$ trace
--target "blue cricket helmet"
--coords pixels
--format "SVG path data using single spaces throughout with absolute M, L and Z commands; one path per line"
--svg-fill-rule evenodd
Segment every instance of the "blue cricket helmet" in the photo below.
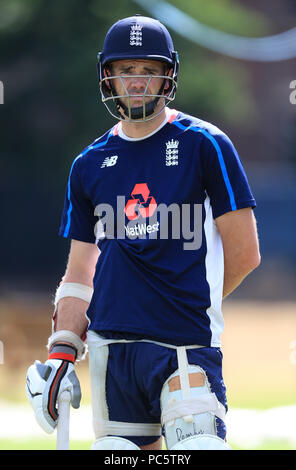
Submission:
M 172 39 L 166 27 L 157 20 L 139 15 L 119 20 L 110 28 L 106 35 L 101 56 L 101 61 L 103 65 L 112 61 L 124 59 L 142 59 L 159 60 L 173 65 L 176 58 Z
M 167 102 L 173 101 L 176 92 L 179 67 L 178 55 L 174 48 L 173 42 L 169 32 L 165 26 L 157 20 L 147 17 L 139 15 L 126 18 L 122 19 L 111 26 L 106 35 L 102 51 L 98 53 L 98 70 L 102 100 L 111 114 L 118 119 L 124 118 L 119 108 L 124 111 L 125 117 L 128 116 L 128 120 L 140 119 L 147 120 L 147 116 L 153 114 L 160 97 L 165 97 Z M 169 92 L 163 95 L 163 88 L 155 95 L 155 99 L 152 103 L 144 104 L 145 95 L 143 98 L 143 105 L 139 108 L 127 108 L 122 102 L 111 85 L 110 74 L 108 71 L 108 65 L 114 61 L 132 59 L 155 60 L 166 63 L 169 82 Z M 113 102 L 116 108 L 115 114 L 108 106 Z

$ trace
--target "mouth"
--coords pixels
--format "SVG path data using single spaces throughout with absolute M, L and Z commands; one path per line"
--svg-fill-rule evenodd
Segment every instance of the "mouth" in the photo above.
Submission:
M 147 103 L 151 101 L 152 99 L 153 98 L 149 96 L 145 96 L 144 91 L 143 92 L 137 93 L 133 92 L 129 92 L 129 99 L 131 103 L 139 103 L 141 106 L 143 103 Z

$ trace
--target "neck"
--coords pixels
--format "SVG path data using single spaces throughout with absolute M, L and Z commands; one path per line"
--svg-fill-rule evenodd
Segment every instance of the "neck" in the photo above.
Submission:
M 122 129 L 125 135 L 132 138 L 139 138 L 144 137 L 148 135 L 158 128 L 165 119 L 166 117 L 166 108 L 165 107 L 161 113 L 158 116 L 151 120 L 142 122 L 132 122 L 122 121 Z

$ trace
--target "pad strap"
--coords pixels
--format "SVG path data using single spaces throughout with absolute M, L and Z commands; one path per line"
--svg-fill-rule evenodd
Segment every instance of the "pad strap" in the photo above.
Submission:
M 166 407 L 162 412 L 161 420 L 163 425 L 173 421 L 178 418 L 182 418 L 189 415 L 202 413 L 211 412 L 216 416 L 223 420 L 225 417 L 225 409 L 222 404 L 220 404 L 214 392 L 209 394 L 205 394 L 197 397 L 192 397 L 188 398 Z
M 131 436 L 161 436 L 161 423 L 133 423 L 113 421 L 102 420 L 98 419 L 94 419 L 93 423 L 94 425 L 96 438 L 102 437 L 108 435 Z
M 179 346 L 181 347 L 177 347 L 177 352 L 178 366 L 180 377 L 181 388 L 182 394 L 183 399 L 187 399 L 191 397 L 188 369 L 188 365 L 187 352 L 185 346 Z

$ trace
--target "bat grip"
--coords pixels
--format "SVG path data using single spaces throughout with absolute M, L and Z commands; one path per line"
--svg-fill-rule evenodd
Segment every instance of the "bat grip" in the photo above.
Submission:
M 63 391 L 58 398 L 58 412 L 57 433 L 56 450 L 69 450 L 69 435 L 70 413 L 70 405 L 71 395 L 69 391 Z

